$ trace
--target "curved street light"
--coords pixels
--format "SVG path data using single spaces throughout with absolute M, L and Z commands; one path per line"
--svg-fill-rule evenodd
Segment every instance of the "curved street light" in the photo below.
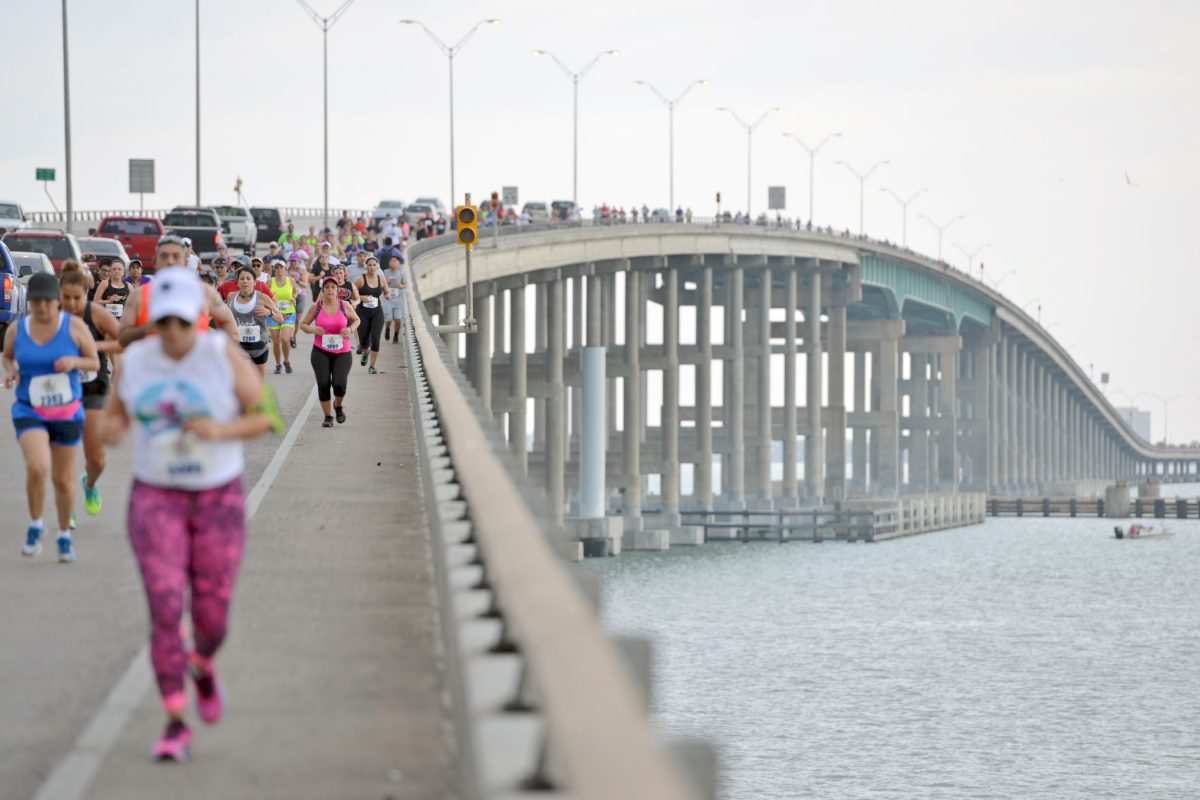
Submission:
M 856 170 L 849 164 L 843 160 L 839 160 L 834 163 L 844 166 L 860 183 L 860 236 L 865 236 L 864 217 L 864 205 L 865 183 L 878 168 L 891 163 L 887 160 L 882 160 L 877 162 L 862 174 Z
M 1168 397 L 1152 393 L 1151 397 L 1163 404 L 1164 432 L 1163 441 L 1169 444 L 1169 404 L 1180 397 L 1177 393 Z
M 454 102 L 454 58 L 472 37 L 480 27 L 487 25 L 495 27 L 501 25 L 501 20 L 496 18 L 490 18 L 479 21 L 453 45 L 448 45 L 436 35 L 423 23 L 417 20 L 403 19 L 398 22 L 403 26 L 416 25 L 426 33 L 448 59 L 449 67 L 449 135 L 450 157 L 450 206 L 453 207 L 457 201 L 455 195 L 455 173 Z
M 957 222 L 966 218 L 961 214 L 940 225 L 929 217 L 922 214 L 919 218 L 929 223 L 938 233 L 938 261 L 943 262 L 943 236 L 945 231 Z
M 955 243 L 955 247 L 968 259 L 968 275 L 973 274 L 973 263 L 976 257 L 987 248 L 991 246 L 990 242 L 982 245 L 969 252 L 961 244 Z M 983 268 L 981 264 L 981 281 Z
M 789 132 L 783 132 L 783 136 L 794 141 L 807 152 L 809 159 L 809 204 L 808 221 L 811 226 L 813 223 L 815 158 L 816 154 L 834 138 L 840 138 L 843 134 L 839 132 L 829 134 L 814 147 L 811 147 L 795 135 Z
M 548 56 L 559 66 L 572 82 L 573 86 L 573 187 L 572 202 L 578 210 L 577 190 L 578 186 L 578 106 L 579 84 L 582 79 L 603 56 L 618 56 L 621 51 L 614 49 L 601 51 L 578 72 L 573 71 L 568 67 L 553 53 L 545 50 L 536 49 L 531 52 L 535 56 Z
M 675 207 L 674 196 L 674 111 L 679 102 L 696 86 L 706 86 L 711 82 L 706 79 L 699 79 L 691 82 L 677 95 L 671 100 L 651 83 L 641 80 L 635 80 L 633 84 L 647 87 L 667 106 L 669 114 L 669 206 L 673 213 Z
M 905 199 L 889 188 L 885 187 L 880 191 L 890 195 L 900 204 L 902 211 L 902 245 L 907 248 L 907 224 L 908 206 L 923 194 L 929 191 L 928 187 L 921 188 L 906 199 Z
M 748 123 L 732 109 L 725 107 L 717 107 L 718 112 L 724 111 L 729 113 L 745 130 L 747 134 L 747 219 L 751 213 L 751 197 L 752 155 L 752 139 L 754 130 L 772 113 L 783 111 L 782 107 L 778 106 L 766 110 L 752 123 Z

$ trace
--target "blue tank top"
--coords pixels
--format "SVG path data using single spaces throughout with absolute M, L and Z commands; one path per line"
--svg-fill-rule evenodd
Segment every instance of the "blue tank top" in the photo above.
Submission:
M 45 344 L 38 344 L 29 334 L 30 318 L 26 317 L 20 321 L 13 347 L 20 378 L 12 411 L 12 420 L 33 419 L 49 421 L 81 421 L 84 416 L 82 405 L 82 385 L 78 371 L 55 373 L 54 362 L 65 356 L 79 357 L 81 353 L 70 333 L 70 315 L 60 311 L 59 327 L 53 338 Z

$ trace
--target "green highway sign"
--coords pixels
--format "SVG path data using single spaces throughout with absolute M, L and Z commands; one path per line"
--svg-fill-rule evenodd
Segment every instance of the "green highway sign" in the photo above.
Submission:
M 36 180 L 43 181 L 55 181 L 55 168 L 36 168 Z

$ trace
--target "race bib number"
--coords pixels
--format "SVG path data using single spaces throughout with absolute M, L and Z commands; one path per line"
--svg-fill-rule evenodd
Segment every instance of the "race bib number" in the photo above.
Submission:
M 171 483 L 184 478 L 203 478 L 213 467 L 212 447 L 211 443 L 201 441 L 177 427 L 160 433 L 150 439 L 150 445 L 156 457 L 156 465 L 159 478 L 166 483 Z
M 91 371 L 81 371 L 79 372 L 81 383 L 90 383 L 95 381 L 99 376 L 99 372 Z
M 115 303 L 108 303 L 105 307 L 108 312 L 118 319 L 122 317 L 124 308 L 123 304 Z
M 362 298 L 362 303 L 365 308 L 375 309 L 379 304 L 378 298 L 374 296 L 366 296 Z
M 250 344 L 261 342 L 261 331 L 259 326 L 255 325 L 248 325 L 246 326 L 239 326 L 240 342 Z
M 338 351 L 342 349 L 344 341 L 344 337 L 338 334 L 324 334 L 322 337 L 322 348 L 331 351 Z
M 290 301 L 280 300 L 278 303 L 278 307 L 280 312 L 285 315 L 290 314 L 293 310 L 293 305 Z
M 40 409 L 48 409 L 66 406 L 74 401 L 69 374 L 65 372 L 36 377 L 31 381 L 30 390 L 31 406 Z

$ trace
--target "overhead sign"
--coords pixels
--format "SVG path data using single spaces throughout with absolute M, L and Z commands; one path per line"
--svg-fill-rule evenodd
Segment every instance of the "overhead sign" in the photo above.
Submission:
M 155 192 L 155 163 L 153 159 L 129 159 L 129 193 L 143 194 Z
M 509 207 L 515 206 L 519 203 L 518 196 L 518 187 L 514 186 L 504 186 L 502 190 L 502 202 L 504 206 Z
M 786 208 L 785 195 L 787 190 L 782 186 L 773 186 L 768 188 L 769 200 L 768 206 L 770 210 L 782 210 Z
M 36 176 L 36 180 L 43 181 L 55 181 L 55 168 L 35 168 Z

